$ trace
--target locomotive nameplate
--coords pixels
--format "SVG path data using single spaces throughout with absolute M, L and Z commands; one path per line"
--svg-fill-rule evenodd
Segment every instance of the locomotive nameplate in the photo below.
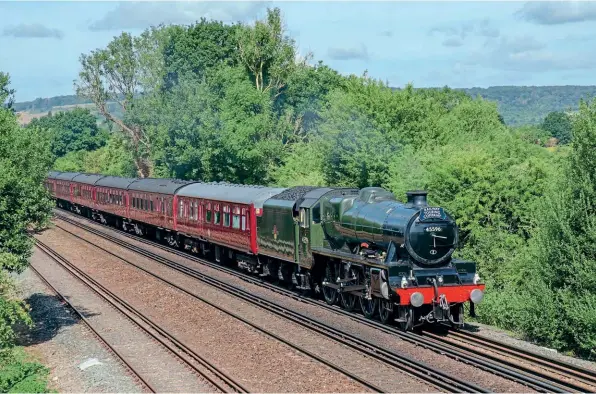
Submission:
M 427 221 L 442 220 L 446 219 L 446 215 L 443 209 L 444 208 L 436 207 L 425 207 L 420 211 L 419 220 L 420 221 L 422 222 Z

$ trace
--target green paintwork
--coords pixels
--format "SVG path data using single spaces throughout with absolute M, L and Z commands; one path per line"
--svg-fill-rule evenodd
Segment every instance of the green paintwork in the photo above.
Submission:
M 257 218 L 257 228 L 259 253 L 284 260 L 294 262 L 295 260 L 295 240 L 294 221 L 292 209 L 295 201 L 268 199 L 263 206 L 263 215 Z M 277 238 L 273 233 L 276 228 Z

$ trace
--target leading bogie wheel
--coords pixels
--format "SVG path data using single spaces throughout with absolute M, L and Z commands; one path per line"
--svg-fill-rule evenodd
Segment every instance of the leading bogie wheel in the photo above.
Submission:
M 401 329 L 405 331 L 411 330 L 413 327 L 413 321 L 414 311 L 409 307 L 399 307 L 399 324 Z
M 393 321 L 394 313 L 394 309 L 393 302 L 384 299 L 379 302 L 379 316 L 382 323 L 387 324 L 391 323 Z

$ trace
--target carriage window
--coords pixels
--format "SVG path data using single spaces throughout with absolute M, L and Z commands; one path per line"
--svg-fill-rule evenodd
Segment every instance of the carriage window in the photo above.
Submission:
M 230 225 L 230 211 L 229 206 L 225 206 L 223 207 L 224 215 L 224 224 L 223 222 L 224 227 L 229 227 Z
M 181 218 L 183 217 L 184 209 L 184 204 L 182 200 L 181 200 L 179 204 L 179 217 Z
M 137 198 L 133 197 L 132 202 L 133 208 L 136 208 L 136 199 Z
M 154 209 L 153 200 L 150 200 L 150 211 L 152 211 L 153 213 Z
M 247 227 L 246 226 L 246 216 L 242 216 L 241 219 L 241 227 L 242 231 L 246 231 Z
M 235 229 L 239 229 L 240 227 L 240 215 L 236 215 L 235 213 L 232 218 L 232 227 Z

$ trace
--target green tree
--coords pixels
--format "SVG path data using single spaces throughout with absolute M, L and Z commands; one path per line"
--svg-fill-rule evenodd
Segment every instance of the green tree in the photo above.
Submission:
M 541 126 L 542 129 L 546 131 L 549 135 L 558 139 L 560 144 L 566 144 L 570 142 L 572 138 L 572 125 L 571 118 L 564 112 L 550 112 L 545 118 Z
M 193 79 L 200 82 L 209 70 L 222 66 L 234 66 L 238 62 L 236 33 L 239 27 L 238 25 L 226 25 L 219 21 L 208 21 L 203 17 L 199 22 L 187 27 L 174 25 L 168 33 L 163 50 L 165 88 L 170 89 L 182 79 Z
M 296 68 L 296 48 L 294 40 L 285 35 L 280 8 L 267 9 L 266 20 L 256 21 L 254 26 L 243 26 L 237 30 L 238 51 L 241 62 L 250 72 L 257 90 L 264 92 L 269 91 L 274 97 L 278 96 L 287 83 L 289 77 Z
M 51 140 L 52 152 L 55 156 L 59 157 L 63 156 L 69 152 L 81 150 L 89 151 L 97 149 L 105 144 L 109 136 L 105 130 L 100 130 L 98 126 L 95 118 L 88 109 L 76 108 L 74 110 L 66 112 L 59 112 L 56 114 L 34 119 L 27 127 L 38 127 L 49 131 Z
M 28 266 L 28 259 L 32 253 L 33 240 L 28 236 L 28 229 L 39 229 L 47 223 L 53 205 L 43 185 L 51 160 L 47 135 L 37 128 L 20 128 L 13 112 L 5 107 L 0 107 L 0 367 L 0 387 L 3 391 L 32 389 L 39 392 L 48 391 L 44 384 L 30 386 L 22 383 L 35 378 L 42 370 L 41 366 L 33 366 L 17 358 L 17 354 L 12 347 L 15 336 L 12 326 L 19 322 L 31 324 L 27 305 L 16 296 L 14 285 L 9 275 L 10 272 L 21 272 Z M 0 102 L 5 102 L 12 91 L 8 87 L 9 79 L 8 75 L 0 72 Z
M 131 148 L 139 176 L 146 177 L 150 175 L 152 170 L 152 164 L 149 158 L 151 154 L 151 142 L 147 134 L 140 125 L 125 121 L 113 115 L 108 109 L 108 101 L 116 102 L 124 113 L 134 104 L 133 98 L 141 91 L 143 78 L 148 76 L 152 71 L 145 68 L 142 60 L 147 60 L 154 65 L 155 58 L 142 54 L 146 50 L 153 50 L 154 46 L 149 45 L 152 36 L 157 39 L 159 35 L 146 35 L 137 40 L 128 33 L 123 33 L 119 36 L 114 38 L 105 49 L 98 49 L 87 55 L 83 54 L 80 58 L 81 68 L 78 81 L 74 84 L 78 96 L 91 100 L 99 111 L 105 118 L 119 127 L 126 136 Z M 155 77 L 149 79 L 155 81 Z
M 53 169 L 59 171 L 96 173 L 127 177 L 136 177 L 136 171 L 133 158 L 123 138 L 117 134 L 112 134 L 108 140 L 106 145 L 95 150 L 89 151 L 85 150 L 71 151 L 59 158 L 54 162 Z
M 596 217 L 596 100 L 590 103 L 580 102 L 579 111 L 573 122 L 573 141 L 560 178 L 552 185 L 541 204 L 541 208 L 537 217 L 541 224 L 537 229 L 528 256 L 521 266 L 519 276 L 530 277 L 540 291 L 525 290 L 521 295 L 529 305 L 519 312 L 526 320 L 516 320 L 516 327 L 534 339 L 564 349 L 572 349 L 583 355 L 593 357 L 596 344 L 596 293 Z

